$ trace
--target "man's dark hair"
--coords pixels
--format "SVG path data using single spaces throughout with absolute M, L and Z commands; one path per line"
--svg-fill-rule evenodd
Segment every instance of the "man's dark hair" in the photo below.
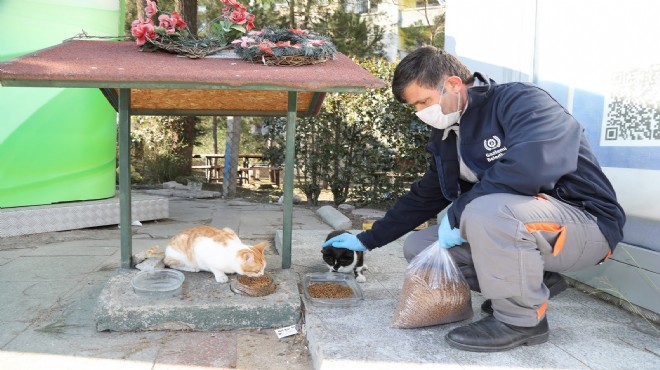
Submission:
M 445 76 L 459 76 L 464 83 L 471 83 L 473 80 L 472 72 L 454 56 L 441 49 L 431 46 L 425 46 L 415 50 L 402 59 L 395 69 L 392 85 L 392 90 L 395 97 L 399 102 L 406 103 L 402 95 L 405 88 L 411 83 L 417 83 L 421 86 L 427 88 L 436 88 L 443 80 Z

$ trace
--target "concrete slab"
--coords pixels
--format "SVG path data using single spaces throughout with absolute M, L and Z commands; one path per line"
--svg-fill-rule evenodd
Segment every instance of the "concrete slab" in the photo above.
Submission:
M 291 282 L 291 292 L 305 313 L 304 324 L 294 336 L 278 339 L 273 330 L 245 329 L 230 331 L 179 331 L 97 332 L 95 311 L 108 281 L 116 277 L 119 260 L 119 232 L 117 226 L 0 238 L 0 290 L 3 298 L 0 310 L 0 368 L 5 369 L 41 369 L 54 367 L 72 369 L 175 369 L 210 368 L 215 364 L 222 368 L 303 370 L 308 369 L 453 369 L 470 370 L 515 368 L 520 369 L 659 369 L 660 348 L 657 325 L 588 293 L 572 287 L 549 302 L 548 315 L 551 330 L 549 343 L 500 353 L 470 353 L 448 348 L 443 335 L 461 323 L 419 329 L 393 330 L 388 325 L 399 300 L 406 264 L 401 253 L 402 239 L 366 254 L 367 282 L 360 284 L 366 299 L 357 307 L 331 310 L 302 303 L 296 285 L 301 273 L 327 271 L 320 254 L 320 245 L 331 228 L 320 220 L 310 207 L 294 207 Z M 133 251 L 143 250 L 157 244 L 163 246 L 168 238 L 189 225 L 238 220 L 239 236 L 247 241 L 281 230 L 279 205 L 217 199 L 203 200 L 170 198 L 170 219 L 147 223 L 134 229 Z M 282 263 L 274 250 L 268 250 L 269 270 L 277 270 Z M 472 294 L 475 321 L 484 316 L 477 310 L 484 299 L 480 294 Z M 199 278 L 215 283 L 208 273 L 200 273 Z M 252 315 L 261 315 L 260 308 L 250 308 Z M 214 294 L 211 289 L 204 292 L 208 297 Z M 178 303 L 195 303 L 185 298 Z
M 484 318 L 479 308 L 485 297 L 472 292 L 473 317 L 467 321 L 416 329 L 392 329 L 389 324 L 399 302 L 406 265 L 402 252 L 403 237 L 395 242 L 365 254 L 365 262 L 370 268 L 364 273 L 368 280 L 360 286 L 366 298 L 358 306 L 345 308 L 329 308 L 312 305 L 304 299 L 305 325 L 309 349 L 315 369 L 439 369 L 529 368 L 592 369 L 654 368 L 658 366 L 659 353 L 656 328 L 642 318 L 615 308 L 611 305 L 571 288 L 551 300 L 547 315 L 551 329 L 550 343 L 530 347 L 524 346 L 502 353 L 476 353 L 455 350 L 447 345 L 444 337 L 451 329 Z M 320 244 L 328 231 L 322 230 L 293 231 L 292 268 L 300 275 L 307 272 L 328 271 L 319 254 Z M 611 355 L 621 353 L 621 361 L 611 361 Z
M 351 210 L 351 213 L 356 216 L 359 216 L 364 219 L 371 219 L 376 220 L 384 217 L 386 212 L 381 210 L 366 208 L 359 208 Z
M 25 257 L 14 260 L 6 264 L 0 272 L 0 281 L 47 281 L 68 280 L 72 279 L 75 281 L 77 277 L 94 271 L 105 260 L 105 256 L 45 256 Z
M 166 197 L 173 197 L 184 198 L 199 199 L 218 198 L 222 197 L 222 193 L 219 192 L 202 190 L 197 191 L 193 191 L 185 189 L 155 189 L 153 190 L 147 190 L 146 193 L 150 195 L 154 195 Z
M 130 282 L 138 270 L 127 270 L 121 271 L 109 281 L 99 296 L 96 318 L 97 330 L 125 331 L 146 330 L 191 330 L 196 331 L 227 330 L 245 328 L 271 328 L 289 326 L 297 323 L 301 316 L 301 305 L 295 275 L 291 270 L 279 270 L 270 271 L 278 285 L 277 292 L 263 297 L 251 297 L 233 293 L 227 283 L 223 284 L 217 283 L 210 273 L 203 272 L 195 273 L 184 273 L 185 279 L 180 296 L 160 299 L 148 299 L 133 292 Z
M 331 226 L 336 230 L 348 229 L 351 228 L 352 224 L 351 220 L 335 208 L 328 205 L 321 207 L 317 210 L 317 213 L 325 222 Z
M 235 344 L 237 334 L 232 332 L 212 333 L 193 332 L 193 333 L 172 332 L 166 336 L 161 350 L 158 355 L 153 370 L 171 370 L 191 367 L 206 368 L 236 368 L 237 358 L 237 352 Z
M 119 202 L 119 195 L 107 199 L 73 202 L 68 202 L 37 206 L 6 208 L 0 209 L 0 237 L 15 236 L 47 232 L 78 229 L 118 224 L 120 211 Z M 137 192 L 132 197 L 131 201 L 132 219 L 141 221 L 167 218 L 169 213 L 168 200 L 161 197 L 147 195 Z
M 247 331 L 240 331 L 237 336 L 237 341 L 236 345 L 238 358 L 235 369 L 265 369 L 309 370 L 311 365 L 307 349 L 305 345 L 306 340 L 304 334 L 299 332 L 299 334 L 280 338 L 279 339 L 273 330 L 251 330 Z

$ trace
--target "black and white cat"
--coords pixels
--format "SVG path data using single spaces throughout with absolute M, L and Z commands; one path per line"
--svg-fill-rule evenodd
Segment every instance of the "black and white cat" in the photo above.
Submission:
M 323 259 L 329 268 L 331 272 L 354 273 L 357 282 L 362 283 L 366 281 L 366 278 L 361 271 L 368 269 L 364 262 L 364 252 L 354 251 L 348 249 L 329 246 L 329 247 L 322 248 Z M 335 236 L 349 232 L 344 230 L 337 230 L 332 232 L 326 237 L 326 241 Z

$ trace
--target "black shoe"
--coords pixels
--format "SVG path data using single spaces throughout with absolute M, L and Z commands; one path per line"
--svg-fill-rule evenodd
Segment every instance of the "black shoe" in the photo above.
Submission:
M 548 288 L 550 292 L 549 297 L 550 299 L 567 289 L 568 285 L 566 281 L 561 274 L 554 272 L 544 272 L 543 282 Z M 492 302 L 489 298 L 482 303 L 481 308 L 482 311 L 490 315 L 493 315 Z
M 496 319 L 492 316 L 486 316 L 481 320 L 462 327 L 451 330 L 446 336 L 446 340 L 450 346 L 467 351 L 482 352 L 495 352 L 508 350 L 523 345 L 534 345 L 543 343 L 547 341 L 549 337 L 549 329 L 547 319 L 544 317 L 535 327 L 520 327 L 506 324 Z

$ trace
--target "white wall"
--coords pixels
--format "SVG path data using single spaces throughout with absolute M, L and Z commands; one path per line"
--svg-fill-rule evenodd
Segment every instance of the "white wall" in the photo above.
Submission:
M 660 23 L 656 20 L 660 12 L 660 1 L 650 0 L 447 0 L 446 17 L 446 49 L 457 56 L 472 69 L 485 73 L 498 82 L 519 81 L 532 81 L 546 89 L 584 124 L 588 139 L 615 188 L 622 204 L 628 214 L 660 221 L 660 162 Z

